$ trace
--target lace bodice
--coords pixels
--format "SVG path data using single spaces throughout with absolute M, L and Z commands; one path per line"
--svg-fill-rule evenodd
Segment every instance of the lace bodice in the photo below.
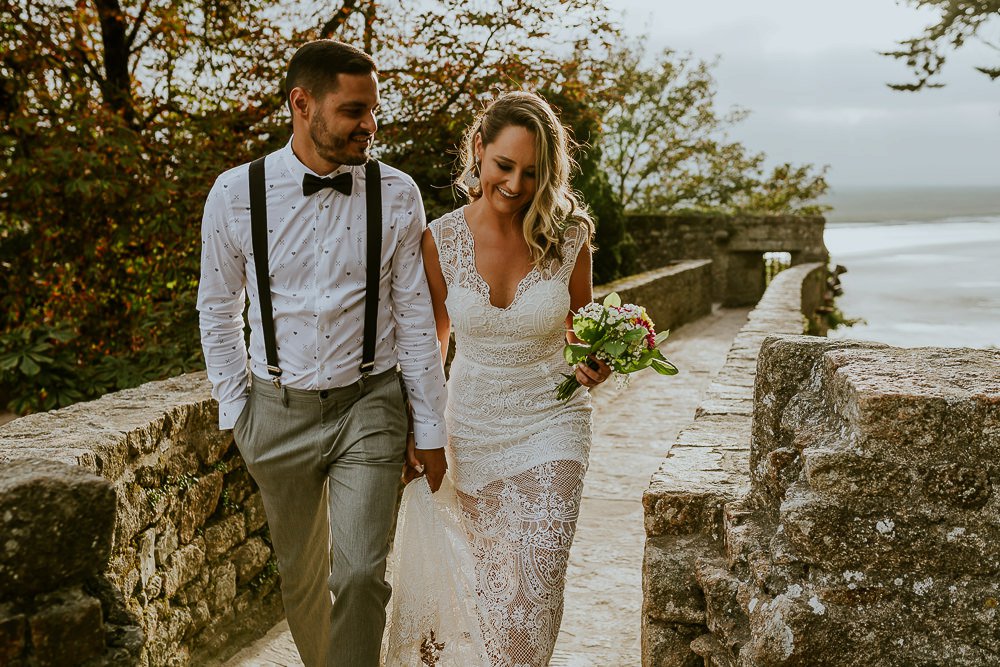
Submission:
M 565 341 L 564 321 L 570 306 L 568 282 L 585 237 L 581 226 L 571 226 L 566 229 L 560 255 L 532 268 L 518 285 L 512 303 L 504 309 L 490 303 L 490 287 L 476 269 L 474 239 L 462 209 L 458 209 L 432 222 L 430 226 L 437 248 L 442 271 L 448 290 L 446 305 L 455 331 L 456 349 L 471 357 L 497 365 L 524 366 L 551 358 L 555 352 L 560 354 Z

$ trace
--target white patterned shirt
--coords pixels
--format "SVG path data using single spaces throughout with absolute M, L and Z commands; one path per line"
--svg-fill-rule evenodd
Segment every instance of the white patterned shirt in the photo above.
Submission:
M 361 378 L 366 272 L 366 208 L 364 166 L 342 166 L 326 177 L 349 171 L 354 178 L 350 197 L 328 188 L 307 197 L 301 192 L 304 173 L 313 173 L 294 155 L 290 143 L 265 158 L 269 264 L 276 344 L 282 384 L 296 389 L 319 390 L 348 386 Z M 262 331 L 251 236 L 248 165 L 244 164 L 220 175 L 207 198 L 202 225 L 203 246 L 198 301 L 201 335 L 213 397 L 219 401 L 219 428 L 233 428 L 246 402 L 250 373 L 269 382 Z M 426 449 L 444 447 L 446 440 L 444 417 L 446 390 L 432 307 L 421 255 L 421 238 L 426 222 L 419 190 L 407 174 L 382 164 L 383 232 L 374 374 L 400 366 L 413 410 L 417 448 Z M 243 336 L 243 313 L 248 296 L 250 332 L 249 360 Z

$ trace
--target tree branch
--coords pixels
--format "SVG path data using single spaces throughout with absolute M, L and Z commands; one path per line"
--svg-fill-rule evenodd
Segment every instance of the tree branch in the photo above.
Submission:
M 326 39 L 334 37 L 345 24 L 350 17 L 357 8 L 358 0 L 344 0 L 340 9 L 320 28 L 319 33 L 320 37 Z
M 137 36 L 139 30 L 144 23 L 145 17 L 151 3 L 151 0 L 144 0 L 142 5 L 133 23 L 132 28 L 126 38 L 125 43 L 130 52 L 133 53 L 132 47 Z

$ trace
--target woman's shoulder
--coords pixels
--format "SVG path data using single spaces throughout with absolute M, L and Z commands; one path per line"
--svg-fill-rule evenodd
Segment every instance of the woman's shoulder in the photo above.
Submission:
M 462 221 L 463 214 L 463 208 L 460 207 L 441 216 L 431 221 L 428 226 L 436 236 L 442 230 L 454 228 L 456 224 Z
M 570 216 L 563 225 L 561 233 L 560 245 L 564 248 L 577 251 L 582 247 L 584 243 L 590 240 L 593 234 L 593 226 L 591 222 L 585 218 L 574 216 Z

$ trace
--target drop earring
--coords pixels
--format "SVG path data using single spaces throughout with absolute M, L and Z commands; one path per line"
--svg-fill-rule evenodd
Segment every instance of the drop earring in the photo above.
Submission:
M 478 159 L 474 164 L 473 168 L 466 173 L 462 180 L 467 189 L 471 191 L 479 188 L 480 184 L 480 179 L 478 175 L 479 171 L 479 163 Z

